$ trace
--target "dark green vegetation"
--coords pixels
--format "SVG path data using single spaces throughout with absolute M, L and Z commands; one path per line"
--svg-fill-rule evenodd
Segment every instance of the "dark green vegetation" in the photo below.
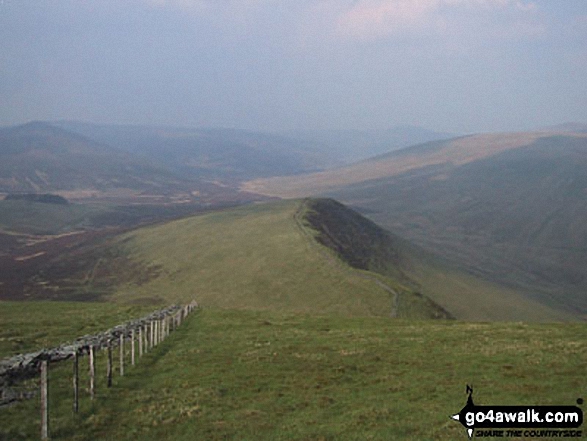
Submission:
M 115 376 L 113 389 L 105 389 L 104 354 L 98 354 L 98 398 L 92 405 L 84 391 L 77 418 L 71 412 L 71 366 L 68 362 L 50 370 L 50 414 L 52 439 L 237 440 L 452 440 L 467 439 L 463 427 L 448 418 L 466 404 L 465 384 L 474 384 L 476 404 L 550 404 L 573 405 L 587 388 L 584 367 L 587 362 L 587 329 L 584 324 L 552 324 L 548 325 L 468 323 L 447 321 L 409 321 L 380 318 L 352 318 L 336 316 L 314 316 L 279 312 L 205 309 L 193 316 L 156 350 L 147 354 L 134 369 L 127 366 L 125 378 Z M 36 439 L 39 432 L 38 401 L 31 400 L 0 411 L 0 429 L 7 440 Z M 82 359 L 82 385 L 87 384 L 87 359 Z
M 47 193 L 46 194 L 26 193 L 21 194 L 8 194 L 3 200 L 17 200 L 33 202 L 42 203 L 47 203 L 61 205 L 65 205 L 70 204 L 68 200 L 61 196 Z
M 456 271 L 464 271 L 544 304 L 584 317 L 587 312 L 587 196 L 587 137 L 583 134 L 528 133 L 504 135 L 480 135 L 422 145 L 389 154 L 336 171 L 293 178 L 275 179 L 250 183 L 246 188 L 277 195 L 313 194 L 320 193 L 333 197 L 357 209 L 382 226 L 449 261 Z

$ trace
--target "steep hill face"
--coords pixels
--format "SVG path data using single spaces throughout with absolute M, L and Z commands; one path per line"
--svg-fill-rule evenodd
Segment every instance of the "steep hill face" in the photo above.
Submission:
M 587 313 L 587 225 L 584 221 L 587 216 L 587 134 L 530 133 L 505 135 L 480 135 L 427 144 L 403 150 L 330 173 L 315 174 L 295 180 L 279 178 L 251 183 L 251 188 L 258 184 L 268 193 L 286 195 L 303 191 L 321 193 L 335 198 L 364 212 L 373 220 L 430 251 L 442 255 L 458 267 L 472 274 L 522 290 L 531 298 L 580 314 Z
M 303 218 L 311 228 L 317 232 L 316 240 L 323 245 L 332 250 L 344 261 L 354 268 L 384 273 L 393 272 L 396 276 L 401 274 L 402 260 L 401 262 L 399 240 L 365 217 L 332 199 L 309 199 L 305 201 L 306 211 Z

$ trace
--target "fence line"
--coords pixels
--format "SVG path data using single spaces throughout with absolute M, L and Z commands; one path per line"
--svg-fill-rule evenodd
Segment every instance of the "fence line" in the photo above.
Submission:
M 152 313 L 145 317 L 116 326 L 102 333 L 80 337 L 70 344 L 26 354 L 21 354 L 0 360 L 0 407 L 8 404 L 20 398 L 9 389 L 17 382 L 41 375 L 41 439 L 45 440 L 49 438 L 48 399 L 48 365 L 73 358 L 73 413 L 77 413 L 79 409 L 79 357 L 87 354 L 89 358 L 89 388 L 90 398 L 94 401 L 96 394 L 95 383 L 96 349 L 107 349 L 107 387 L 111 387 L 113 366 L 112 359 L 112 350 L 116 343 L 119 347 L 120 358 L 119 365 L 120 376 L 124 376 L 125 340 L 131 338 L 131 365 L 135 366 L 135 339 L 138 334 L 139 348 L 139 357 L 162 342 L 171 332 L 171 323 L 174 323 L 173 330 L 177 328 L 187 316 L 199 305 L 194 300 L 190 304 L 182 306 L 174 305 Z

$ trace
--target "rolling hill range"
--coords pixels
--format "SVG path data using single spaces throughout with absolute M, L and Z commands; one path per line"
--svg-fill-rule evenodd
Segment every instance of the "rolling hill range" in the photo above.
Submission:
M 259 177 L 300 174 L 347 164 L 379 154 L 426 141 L 450 138 L 449 134 L 432 131 L 417 127 L 396 127 L 388 130 L 376 131 L 338 130 L 293 131 L 282 133 L 267 133 L 233 129 L 207 128 L 184 128 L 145 126 L 102 125 L 69 121 L 59 121 L 52 124 L 96 141 L 165 165 L 171 169 L 187 177 L 202 177 L 230 184 Z
M 108 198 L 138 202 L 162 203 L 167 202 L 193 202 L 208 203 L 212 201 L 253 199 L 232 189 L 197 178 L 187 178 L 157 163 L 42 122 L 32 122 L 24 125 L 0 129 L 0 193 L 58 193 L 70 199 Z
M 525 293 L 529 298 L 582 315 L 587 312 L 587 223 L 587 135 L 583 133 L 555 133 L 538 132 L 490 135 L 477 135 L 424 144 L 378 157 L 340 169 L 303 176 L 267 179 L 248 182 L 243 188 L 265 194 L 289 197 L 311 194 L 319 194 L 333 197 L 356 208 L 384 227 L 445 258 L 458 268 Z
M 225 129 L 208 129 L 138 126 L 101 125 L 76 122 L 58 122 L 53 124 L 79 134 L 96 141 L 165 166 L 178 174 L 187 178 L 203 178 L 231 185 L 246 179 L 279 175 L 287 175 L 318 170 L 335 163 L 334 159 L 310 145 L 289 137 L 252 131 Z

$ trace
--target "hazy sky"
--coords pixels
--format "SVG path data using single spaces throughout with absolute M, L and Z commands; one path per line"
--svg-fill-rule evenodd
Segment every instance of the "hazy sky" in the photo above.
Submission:
M 383 129 L 399 125 L 418 125 L 437 130 L 464 132 L 519 130 L 571 121 L 587 122 L 587 0 L 139 0 L 0 0 L 0 126 L 36 120 L 78 119 L 92 122 L 227 127 L 261 130 L 316 129 Z

